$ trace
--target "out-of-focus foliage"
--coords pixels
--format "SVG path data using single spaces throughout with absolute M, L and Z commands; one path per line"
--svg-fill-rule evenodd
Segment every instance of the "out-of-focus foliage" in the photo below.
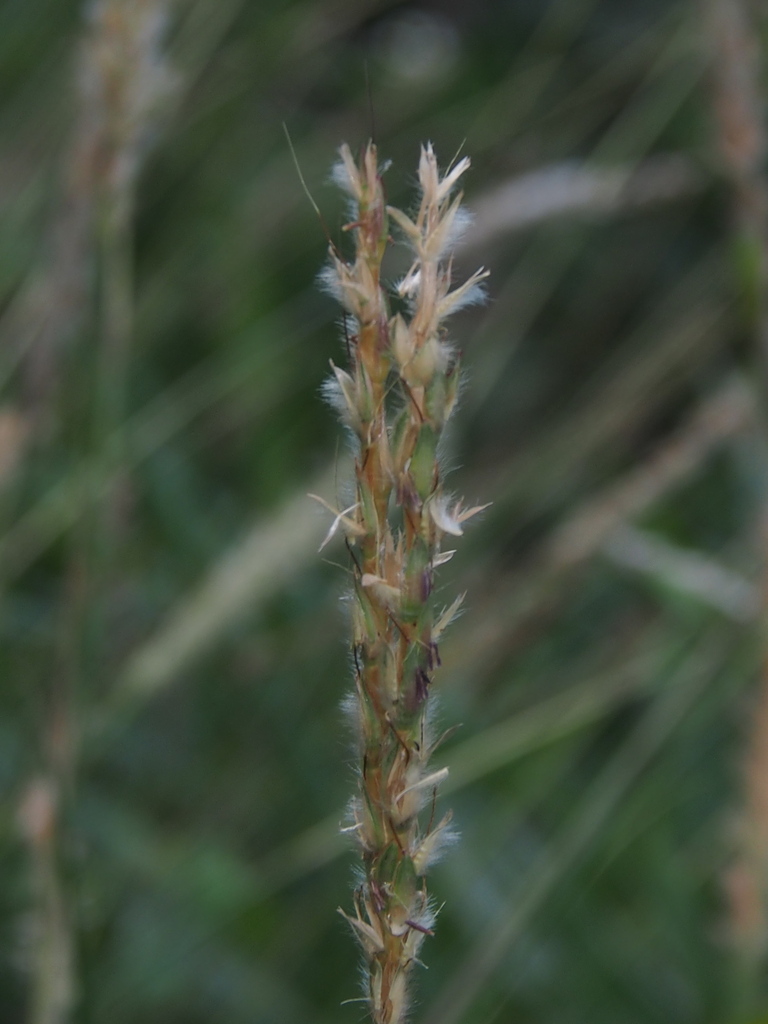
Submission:
M 353 778 L 341 701 L 351 682 L 343 604 L 346 554 L 340 544 L 316 553 L 329 522 L 304 495 L 343 496 L 347 453 L 319 392 L 330 359 L 342 356 L 334 304 L 315 285 L 330 237 L 343 246 L 345 213 L 327 179 L 339 144 L 376 136 L 393 202 L 411 195 L 419 144 L 430 139 L 444 164 L 460 150 L 473 158 L 465 199 L 478 215 L 456 263 L 491 267 L 490 302 L 455 321 L 468 379 L 444 457 L 458 493 L 492 505 L 441 577 L 447 600 L 467 589 L 467 610 L 446 641 L 440 682 L 443 724 L 463 723 L 441 751 L 462 840 L 434 873 L 438 934 L 426 943 L 415 1019 L 430 1024 L 651 1024 L 756 1021 L 767 1009 L 757 944 L 739 943 L 740 877 L 728 872 L 744 833 L 742 765 L 759 673 L 761 510 L 768 472 L 750 386 L 753 310 L 738 299 L 758 257 L 733 234 L 713 112 L 712 39 L 703 7 L 691 0 L 487 0 L 415 4 L 365 0 L 180 0 L 175 4 L 7 0 L 0 12 L 0 425 L 1 707 L 0 1020 L 9 1024 L 183 1024 L 359 1021 L 355 952 L 336 905 L 347 903 L 353 856 L 337 833 Z M 282 126 L 285 122 L 322 223 L 304 194 Z M 147 19 L 127 57 L 121 44 L 140 8 Z

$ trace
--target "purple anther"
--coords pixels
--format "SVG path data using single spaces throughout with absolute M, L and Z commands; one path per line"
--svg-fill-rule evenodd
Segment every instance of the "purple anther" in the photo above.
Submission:
M 427 673 L 423 668 L 419 667 L 415 671 L 416 693 L 417 703 L 421 705 L 428 697 L 429 686 L 431 681 Z

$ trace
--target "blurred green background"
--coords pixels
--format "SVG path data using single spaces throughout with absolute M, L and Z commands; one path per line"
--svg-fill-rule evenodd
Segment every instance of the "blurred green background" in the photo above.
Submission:
M 343 606 L 346 554 L 338 542 L 317 553 L 330 518 L 305 496 L 312 490 L 334 503 L 349 470 L 343 439 L 319 392 L 330 360 L 344 361 L 335 305 L 315 284 L 330 237 L 343 241 L 344 203 L 328 181 L 339 143 L 377 138 L 392 202 L 411 205 L 420 143 L 431 139 L 444 165 L 461 149 L 474 161 L 465 192 L 476 220 L 456 257 L 456 276 L 490 267 L 489 304 L 459 316 L 452 329 L 466 366 L 465 392 L 444 456 L 456 492 L 494 505 L 467 533 L 441 579 L 447 601 L 467 589 L 467 610 L 446 642 L 438 711 L 443 726 L 462 725 L 439 753 L 452 772 L 440 804 L 453 807 L 462 839 L 435 871 L 430 887 L 444 910 L 425 951 L 413 1020 L 427 1024 L 725 1024 L 766 1019 L 762 890 L 768 842 L 768 713 L 759 711 L 766 464 L 755 341 L 762 327 L 761 168 L 760 53 L 728 46 L 708 7 L 689 0 L 438 0 L 420 3 L 275 0 L 3 0 L 0 10 L 0 631 L 0 829 L 0 1022 L 10 1024 L 339 1024 L 360 1021 L 356 949 L 335 907 L 348 905 L 355 856 L 337 832 L 355 778 L 341 702 L 351 683 Z M 282 123 L 324 222 L 319 221 L 298 179 Z

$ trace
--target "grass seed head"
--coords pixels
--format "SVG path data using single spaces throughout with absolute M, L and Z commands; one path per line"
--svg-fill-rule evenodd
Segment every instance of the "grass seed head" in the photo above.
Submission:
M 342 146 L 332 177 L 350 195 L 354 210 L 344 232 L 352 239 L 349 256 L 332 247 L 322 283 L 338 298 L 349 318 L 344 335 L 351 365 L 343 369 L 334 365 L 325 393 L 357 440 L 354 503 L 341 511 L 319 499 L 334 516 L 326 543 L 340 530 L 357 549 L 353 562 L 352 612 L 357 744 L 360 758 L 359 791 L 351 805 L 351 824 L 345 830 L 356 837 L 362 857 L 364 876 L 355 898 L 355 916 L 344 914 L 364 951 L 366 996 L 374 1024 L 403 1024 L 408 1008 L 408 978 L 434 922 L 423 876 L 455 837 L 447 814 L 436 828 L 425 828 L 420 818 L 426 804 L 432 803 L 448 769 L 429 770 L 429 718 L 433 675 L 439 664 L 438 641 L 459 609 L 460 598 L 439 614 L 433 605 L 435 572 L 453 553 L 439 550 L 444 535 L 461 536 L 464 523 L 479 512 L 443 494 L 438 449 L 443 427 L 455 406 L 459 379 L 458 362 L 442 323 L 450 314 L 481 297 L 482 269 L 453 289 L 450 249 L 467 221 L 456 186 L 470 164 L 465 156 L 441 175 L 431 143 L 422 147 L 419 165 L 420 198 L 416 216 L 386 206 L 376 148 L 370 143 L 356 162 L 349 147 Z M 395 290 L 406 310 L 390 313 L 390 297 L 382 285 L 381 264 L 392 221 L 412 251 L 412 265 Z

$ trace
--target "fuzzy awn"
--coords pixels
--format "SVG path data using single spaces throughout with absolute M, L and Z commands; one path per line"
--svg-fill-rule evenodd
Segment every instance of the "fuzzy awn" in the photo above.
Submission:
M 437 456 L 439 438 L 455 406 L 460 376 L 458 354 L 446 340 L 443 323 L 450 314 L 482 297 L 483 269 L 452 290 L 450 250 L 466 221 L 455 186 L 469 166 L 469 158 L 460 159 L 441 177 L 431 145 L 422 147 L 419 165 L 420 205 L 414 217 L 386 205 L 375 146 L 369 142 L 357 164 L 347 146 L 342 147 L 334 178 L 352 196 L 354 255 L 348 261 L 333 246 L 324 280 L 348 313 L 348 370 L 333 365 L 327 393 L 356 440 L 355 503 L 336 514 L 328 536 L 340 529 L 345 534 L 353 562 L 352 616 L 356 722 L 360 753 L 359 790 L 352 803 L 351 828 L 362 850 L 363 878 L 354 895 L 354 915 L 345 914 L 364 952 L 366 997 L 374 1024 L 401 1024 L 408 1010 L 408 977 L 436 917 L 426 890 L 425 873 L 452 837 L 449 812 L 435 825 L 433 809 L 426 814 L 448 769 L 430 770 L 427 765 L 437 744 L 428 728 L 428 705 L 440 638 L 460 607 L 461 597 L 438 613 L 433 603 L 434 571 L 454 553 L 442 550 L 444 538 L 462 535 L 463 523 L 486 506 L 467 508 L 443 492 Z M 382 257 L 390 240 L 390 221 L 395 223 L 413 253 L 413 264 L 394 290 L 403 311 L 392 314 L 381 280 Z

